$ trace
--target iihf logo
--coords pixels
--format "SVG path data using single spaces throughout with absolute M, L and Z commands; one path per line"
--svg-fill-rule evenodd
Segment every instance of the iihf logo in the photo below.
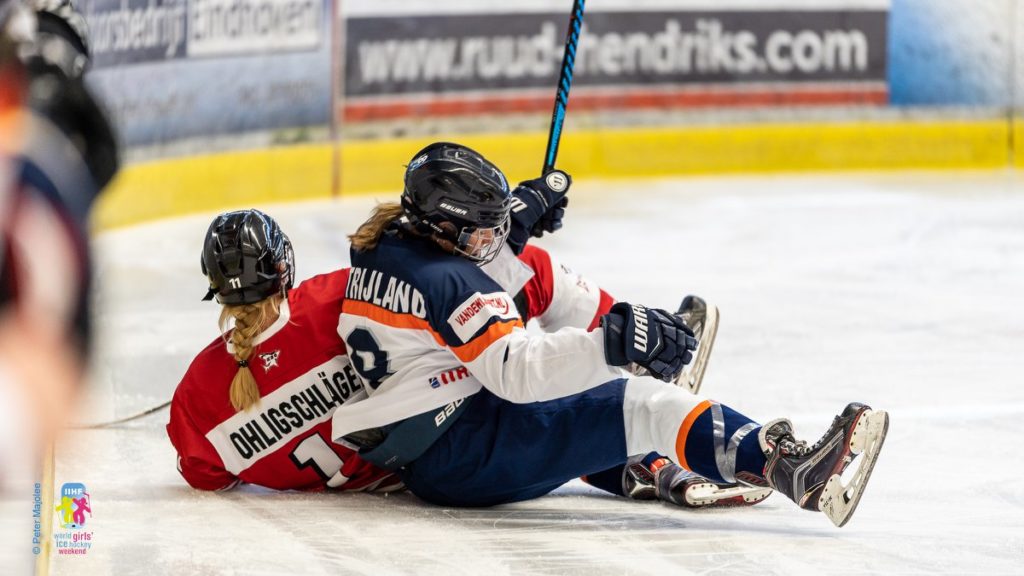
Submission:
M 91 509 L 90 496 L 84 484 L 78 483 L 64 483 L 60 491 L 60 504 L 54 509 L 61 514 L 59 520 L 60 526 L 65 529 L 80 529 L 86 524 L 86 512 L 91 516 Z
M 270 368 L 278 366 L 278 362 L 280 351 L 281 350 L 277 350 L 272 352 L 259 354 L 260 359 L 263 361 L 263 365 L 265 372 L 269 372 Z

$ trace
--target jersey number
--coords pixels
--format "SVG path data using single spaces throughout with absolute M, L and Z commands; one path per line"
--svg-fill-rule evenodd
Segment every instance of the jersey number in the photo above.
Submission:
M 319 432 L 306 438 L 297 445 L 290 455 L 291 460 L 300 470 L 310 467 L 331 487 L 339 486 L 349 479 L 340 474 L 344 462 L 330 447 L 327 442 Z
M 382 350 L 371 332 L 363 328 L 357 328 L 350 333 L 346 341 L 349 348 L 352 365 L 360 377 L 371 389 L 376 390 L 382 380 L 389 375 L 389 356 L 387 352 Z

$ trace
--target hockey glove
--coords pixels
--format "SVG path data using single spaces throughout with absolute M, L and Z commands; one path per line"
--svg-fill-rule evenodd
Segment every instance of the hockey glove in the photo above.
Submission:
M 604 336 L 606 361 L 613 366 L 623 366 L 634 363 L 649 370 L 652 376 L 667 382 L 673 380 L 692 359 L 692 354 L 698 343 L 692 331 L 677 317 L 661 309 L 654 309 L 620 302 L 615 304 L 601 320 Z
M 530 237 L 540 237 L 546 232 L 554 232 L 562 227 L 562 221 L 568 201 L 566 195 L 571 185 L 571 177 L 565 172 L 555 170 L 542 177 L 522 182 L 513 192 L 510 230 L 507 243 L 516 255 L 521 254 Z

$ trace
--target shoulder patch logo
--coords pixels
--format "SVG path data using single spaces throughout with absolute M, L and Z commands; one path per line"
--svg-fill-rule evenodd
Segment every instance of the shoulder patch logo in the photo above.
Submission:
M 260 359 L 263 361 L 264 372 L 269 372 L 270 368 L 278 366 L 278 361 L 280 353 L 280 350 L 276 350 L 272 352 L 259 354 Z
M 483 294 L 477 292 L 457 307 L 448 319 L 449 325 L 463 342 L 468 342 L 477 331 L 482 328 L 493 318 L 506 320 L 519 318 L 519 313 L 509 294 L 502 292 Z

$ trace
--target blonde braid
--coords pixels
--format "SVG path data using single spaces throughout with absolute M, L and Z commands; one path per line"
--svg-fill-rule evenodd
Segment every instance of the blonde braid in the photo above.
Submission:
M 239 366 L 231 384 L 229 395 L 232 406 L 238 411 L 245 411 L 260 402 L 260 392 L 254 376 L 248 364 L 254 349 L 253 341 L 279 313 L 282 296 L 274 296 L 253 304 L 227 306 L 223 308 L 220 319 L 221 331 L 226 331 L 229 320 L 234 319 L 234 328 L 229 336 L 234 349 L 234 357 Z

